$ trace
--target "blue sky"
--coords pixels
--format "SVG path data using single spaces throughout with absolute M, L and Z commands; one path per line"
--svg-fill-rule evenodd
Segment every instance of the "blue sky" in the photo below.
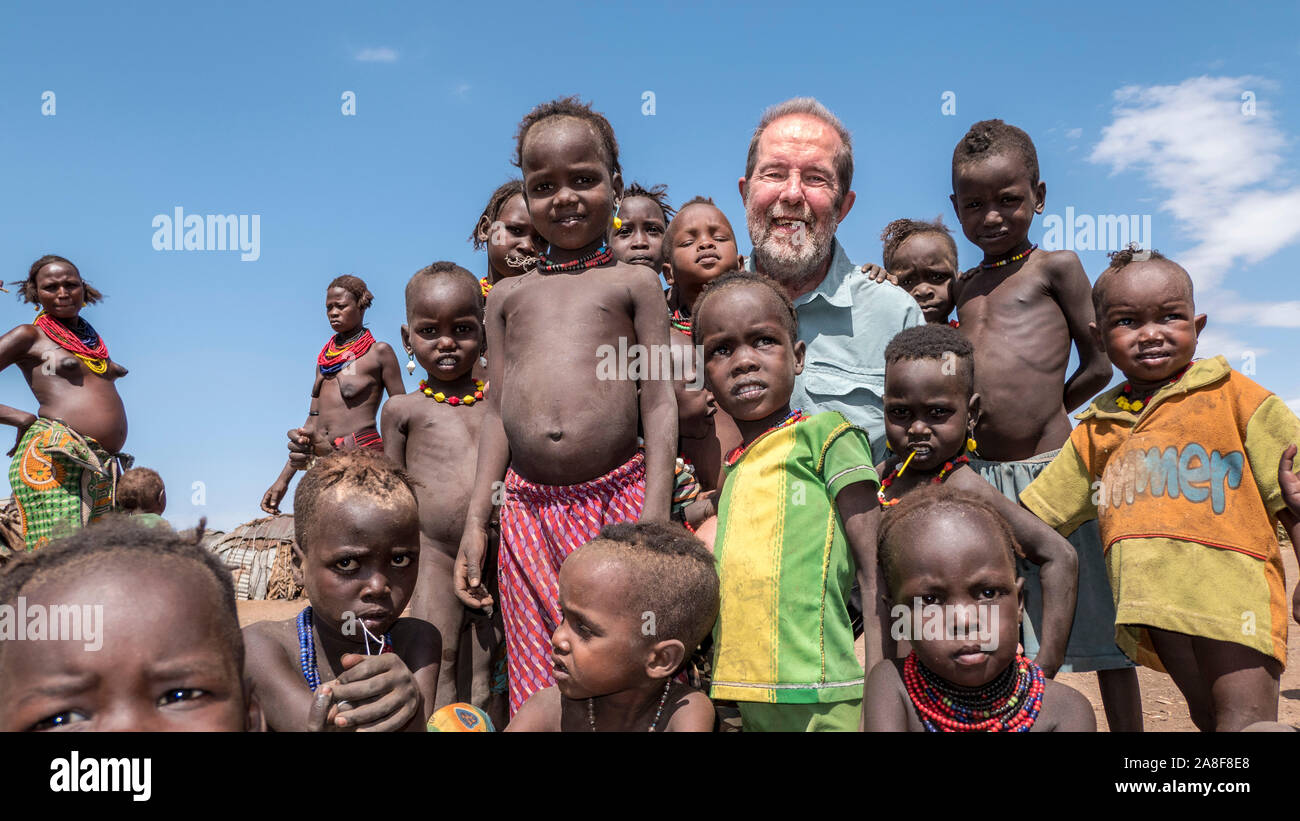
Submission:
M 33 259 L 47 252 L 68 256 L 109 299 L 85 312 L 131 375 L 118 383 L 131 421 L 127 451 L 162 473 L 169 490 L 168 519 L 187 527 L 201 514 L 223 529 L 261 514 L 256 505 L 284 462 L 284 432 L 304 419 L 315 355 L 330 332 L 323 313 L 324 286 L 340 272 L 362 275 L 378 298 L 367 319 L 376 336 L 399 347 L 403 283 L 417 268 L 447 258 L 482 274 L 486 261 L 466 240 L 487 196 L 508 175 L 515 124 L 536 102 L 576 92 L 614 123 L 628 180 L 668 183 L 673 201 L 711 194 L 743 234 L 743 211 L 736 188 L 752 127 L 764 107 L 795 95 L 815 95 L 839 115 L 854 135 L 857 203 L 837 233 L 855 261 L 880 261 L 880 228 L 896 217 L 950 217 L 951 148 L 973 121 L 996 116 L 1025 128 L 1037 143 L 1049 214 L 1150 215 L 1154 245 L 1193 269 L 1200 308 L 1211 316 L 1200 354 L 1226 353 L 1234 365 L 1300 408 L 1300 374 L 1289 354 L 1300 341 L 1300 144 L 1300 13 L 1295 5 L 1187 11 L 1182 4 L 1089 3 L 1066 12 L 1027 3 L 793 7 L 788 4 L 459 4 L 444 8 L 422 3 L 202 4 L 48 3 L 0 11 L 0 263 L 5 280 L 22 278 Z M 188 214 L 260 215 L 260 257 L 242 262 L 238 251 L 155 251 L 153 219 L 179 206 Z M 34 411 L 36 406 L 16 367 L 0 373 L 0 401 Z M 30 321 L 32 309 L 0 294 L 0 326 Z M 1091 278 L 1105 267 L 1102 250 L 1079 253 Z M 978 250 L 958 237 L 962 267 L 978 262 Z M 343 92 L 356 94 L 356 116 L 341 114 Z M 43 92 L 54 91 L 54 116 L 42 115 Z M 942 113 L 946 91 L 955 93 L 956 114 Z M 654 93 L 654 115 L 642 114 L 646 91 Z

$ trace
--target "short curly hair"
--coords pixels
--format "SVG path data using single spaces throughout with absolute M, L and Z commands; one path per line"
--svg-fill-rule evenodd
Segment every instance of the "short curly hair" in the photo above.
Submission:
M 1017 557 L 1024 556 L 1010 524 L 991 504 L 973 495 L 949 489 L 946 485 L 921 485 L 902 497 L 895 506 L 888 508 L 883 516 L 878 532 L 878 557 L 891 599 L 895 598 L 901 582 L 898 576 L 899 557 L 913 541 L 905 538 L 909 522 L 931 520 L 937 512 L 952 512 L 966 519 L 983 518 L 986 526 L 981 532 L 995 539 L 1006 548 L 1013 567 Z
M 665 522 L 626 522 L 603 526 L 597 538 L 574 552 L 593 553 L 614 559 L 625 569 L 626 595 L 623 604 L 627 611 L 638 615 L 653 614 L 654 640 L 675 639 L 684 643 L 688 657 L 713 628 L 719 609 L 719 581 L 713 556 L 701 541 L 679 525 Z
M 897 219 L 892 221 L 885 227 L 880 236 L 883 244 L 882 259 L 884 268 L 891 271 L 896 252 L 907 239 L 920 234 L 929 234 L 936 235 L 943 239 L 948 247 L 956 264 L 958 257 L 958 251 L 950 229 L 944 224 L 941 216 L 932 221 L 924 221 L 908 219 Z
M 16 295 L 19 300 L 28 304 L 39 304 L 38 293 L 36 285 L 37 274 L 44 266 L 54 263 L 61 263 L 76 269 L 80 278 L 80 272 L 76 265 L 69 260 L 59 255 L 47 254 L 34 261 L 29 269 L 29 274 L 25 280 L 10 281 L 10 285 L 20 286 Z M 82 278 L 82 282 L 86 304 L 95 304 L 103 300 L 103 294 Z
M 968 398 L 974 393 L 974 347 L 961 332 L 947 324 L 928 323 L 907 328 L 895 335 L 887 345 L 884 356 L 887 368 L 901 360 L 933 360 L 941 362 L 953 358 L 966 385 Z
M 516 144 L 512 164 L 522 169 L 523 149 L 527 135 L 533 127 L 546 120 L 558 117 L 567 117 L 582 120 L 590 126 L 598 139 L 603 156 L 611 175 L 621 175 L 618 144 L 611 125 L 604 115 L 593 110 L 589 103 L 584 103 L 576 96 L 569 96 L 542 103 L 533 108 L 520 122 L 516 135 Z
M 123 473 L 117 484 L 116 495 L 117 504 L 123 511 L 143 511 L 154 505 L 165 488 L 162 478 L 155 470 L 141 467 L 128 470 Z
M 953 150 L 952 171 L 954 187 L 959 170 L 995 155 L 1015 153 L 1024 163 L 1032 187 L 1039 183 L 1039 165 L 1036 151 L 1033 141 L 1025 131 L 997 118 L 974 123 Z
M 704 286 L 691 311 L 693 329 L 697 330 L 702 326 L 703 310 L 707 303 L 731 289 L 748 286 L 765 288 L 774 294 L 782 306 L 781 319 L 789 333 L 792 344 L 798 340 L 798 320 L 797 313 L 787 293 L 775 281 L 763 274 L 744 270 L 737 270 L 724 273 Z
M 407 314 L 409 319 L 413 294 L 421 282 L 448 277 L 460 277 L 472 282 L 476 296 L 476 312 L 481 322 L 484 316 L 484 300 L 478 277 L 466 269 L 451 261 L 437 261 L 417 271 L 408 281 L 404 292 Z
M 666 184 L 656 184 L 647 188 L 635 181 L 625 186 L 622 197 L 623 201 L 636 197 L 646 198 L 654 202 L 660 209 L 663 215 L 665 226 L 669 224 L 676 211 L 670 204 L 667 198 L 668 188 Z
M 1110 264 L 1098 277 L 1092 288 L 1091 296 L 1095 315 L 1098 320 L 1102 318 L 1109 290 L 1125 267 L 1135 262 L 1162 261 L 1180 272 L 1182 280 L 1187 290 L 1188 299 L 1194 303 L 1194 287 L 1190 276 L 1183 267 L 1154 249 L 1143 249 L 1136 243 L 1131 243 L 1127 248 L 1108 254 Z
M 417 508 L 416 482 L 392 460 L 378 452 L 362 448 L 334 452 L 317 459 L 300 482 L 294 496 L 294 518 L 295 540 L 305 554 L 312 542 L 321 512 L 318 508 L 321 499 L 331 490 L 336 489 L 367 496 L 387 508 L 398 509 L 409 505 L 413 513 Z
M 357 276 L 348 274 L 338 276 L 327 285 L 327 290 L 335 288 L 341 288 L 351 294 L 356 301 L 360 310 L 365 311 L 373 304 L 373 295 L 363 280 Z

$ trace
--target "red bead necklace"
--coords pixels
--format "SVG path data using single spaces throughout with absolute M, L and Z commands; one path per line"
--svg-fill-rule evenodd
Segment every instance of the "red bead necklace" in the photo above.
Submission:
M 588 269 L 601 266 L 613 260 L 613 252 L 603 243 L 599 249 L 576 259 L 562 263 L 553 263 L 544 255 L 540 255 L 537 259 L 537 271 L 545 273 L 564 272 Z
M 317 363 L 321 375 L 328 375 L 338 372 L 347 364 L 360 358 L 368 351 L 375 341 L 374 337 L 368 329 L 363 329 L 361 334 L 349 342 L 340 345 L 336 343 L 337 336 L 331 336 L 318 355 Z
M 897 467 L 882 481 L 878 490 L 878 499 L 882 507 L 890 507 L 899 503 L 902 498 L 886 499 L 885 490 L 892 485 L 895 479 L 901 472 L 906 463 L 905 461 L 902 466 Z M 932 480 L 932 484 L 942 484 L 948 474 L 957 467 L 970 461 L 969 456 L 964 454 L 955 459 L 945 462 L 944 466 Z
M 56 344 L 80 359 L 96 374 L 106 373 L 109 356 L 106 344 L 89 323 L 78 315 L 76 319 L 77 324 L 71 329 L 58 320 L 41 311 L 34 320 L 34 324 L 39 328 Z
M 1018 254 L 990 263 L 981 263 L 980 268 L 986 270 L 1000 267 L 1017 262 L 1027 257 L 1039 246 L 1032 244 L 1028 249 Z
M 915 650 L 904 661 L 903 677 L 906 690 L 927 732 L 1026 732 L 1031 729 L 1040 712 L 1045 680 L 1042 670 L 1033 661 L 1019 654 L 1005 671 L 992 681 L 978 688 L 961 687 L 943 679 L 920 663 Z
M 728 454 L 724 463 L 729 467 L 735 464 L 748 449 L 769 434 L 782 428 L 801 422 L 809 418 L 803 414 L 801 409 L 794 409 L 779 422 L 770 427 L 748 444 L 737 447 Z

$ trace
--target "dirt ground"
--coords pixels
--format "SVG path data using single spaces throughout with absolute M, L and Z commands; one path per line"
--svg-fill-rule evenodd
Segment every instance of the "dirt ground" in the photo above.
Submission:
M 1169 676 L 1139 666 L 1138 673 L 1142 697 L 1145 730 L 1149 732 L 1195 732 L 1185 701 Z M 1278 721 L 1300 726 L 1300 628 L 1292 621 L 1288 640 L 1288 663 L 1281 680 Z M 306 604 L 305 600 L 288 601 L 241 601 L 237 603 L 241 627 L 257 621 L 293 618 Z M 1080 691 L 1090 700 L 1096 713 L 1099 731 L 1106 731 L 1107 726 L 1095 674 L 1087 673 L 1078 674 L 1060 673 L 1056 679 Z M 1288 602 L 1300 575 L 1293 550 L 1284 541 L 1282 548 L 1288 586 Z M 857 648 L 859 660 L 863 659 L 863 648 L 860 639 Z
M 1150 732 L 1195 732 L 1185 700 L 1169 676 L 1140 666 L 1138 674 L 1143 706 L 1144 730 Z M 1300 627 L 1293 620 L 1289 625 L 1287 666 L 1281 677 L 1278 722 L 1300 726 Z M 1107 726 L 1095 674 L 1060 673 L 1056 679 L 1082 692 L 1091 702 L 1096 713 L 1099 731 L 1105 731 Z M 1300 575 L 1294 552 L 1286 541 L 1281 546 L 1288 587 L 1288 606 Z

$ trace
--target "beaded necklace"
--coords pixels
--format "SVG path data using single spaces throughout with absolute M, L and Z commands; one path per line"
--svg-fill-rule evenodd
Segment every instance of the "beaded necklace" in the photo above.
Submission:
M 648 728 L 647 732 L 654 732 L 663 710 L 672 684 L 672 678 L 667 681 L 654 718 Z M 596 732 L 596 727 L 594 713 L 594 699 L 589 696 L 587 703 L 589 724 L 592 732 Z
M 357 360 L 367 352 L 376 340 L 369 330 L 363 328 L 362 332 L 355 338 L 345 343 L 337 344 L 335 335 L 330 338 L 318 356 L 317 362 L 319 371 L 322 375 L 328 375 L 336 373 L 346 366 L 349 362 Z
M 779 422 L 771 426 L 748 444 L 737 447 L 728 454 L 724 463 L 729 467 L 736 463 L 750 447 L 771 433 L 782 428 L 801 422 L 809 418 L 803 414 L 801 409 L 796 408 Z
M 487 297 L 493 286 L 487 277 L 483 277 L 479 279 L 481 291 L 481 297 Z
M 1191 366 L 1191 362 L 1168 380 L 1165 384 L 1148 394 L 1146 400 L 1131 400 L 1127 398 L 1134 393 L 1130 381 L 1124 384 L 1121 394 L 1116 397 L 1115 402 L 1120 409 L 1133 413 L 1138 413 L 1149 403 L 1150 397 L 1160 390 L 1179 381 L 1186 373 Z
M 564 263 L 553 263 L 544 255 L 540 255 L 537 259 L 537 271 L 545 273 L 564 272 L 589 269 L 609 263 L 613 258 L 613 252 L 603 243 L 598 249 L 586 255 Z
M 297 617 L 297 630 L 300 649 L 300 665 L 306 683 L 314 693 L 321 683 L 316 659 L 312 623 L 312 609 L 309 604 Z M 379 654 L 394 652 L 392 648 L 391 633 L 385 633 L 381 639 L 373 636 L 363 623 L 359 622 L 364 632 L 366 654 L 370 656 L 370 642 L 373 637 L 380 646 Z
M 907 462 L 900 466 L 895 468 L 881 483 L 878 490 L 878 499 L 882 507 L 890 507 L 899 503 L 902 498 L 886 499 L 885 490 L 892 485 L 896 477 L 901 474 L 906 466 Z M 939 473 L 931 480 L 932 484 L 942 484 L 948 474 L 957 467 L 970 461 L 968 455 L 964 454 L 951 461 L 946 461 Z M 910 454 L 907 461 L 911 459 Z
M 419 390 L 436 401 L 445 403 L 454 406 L 463 404 L 471 405 L 480 400 L 484 399 L 485 391 L 485 383 L 481 380 L 475 379 L 475 391 L 462 397 L 452 396 L 448 397 L 442 392 L 436 392 L 428 386 L 426 380 L 421 380 L 419 384 Z
M 70 328 L 41 310 L 34 320 L 34 324 L 38 327 L 56 344 L 71 353 L 87 365 L 93 373 L 102 374 L 107 371 L 109 356 L 106 344 L 86 319 L 77 316 L 77 326 Z
M 680 308 L 674 308 L 670 315 L 670 323 L 672 328 L 684 334 L 689 337 L 692 335 L 692 322 L 691 317 L 682 315 Z
M 905 688 L 927 732 L 1028 732 L 1039 715 L 1046 680 L 1040 667 L 1021 654 L 995 679 L 981 687 L 969 688 L 952 684 L 923 666 L 914 650 L 905 660 L 903 673 Z
M 1018 254 L 990 263 L 981 263 L 980 268 L 986 270 L 1000 267 L 1017 262 L 1025 258 L 1033 252 L 1038 246 L 1032 243 L 1029 248 Z

